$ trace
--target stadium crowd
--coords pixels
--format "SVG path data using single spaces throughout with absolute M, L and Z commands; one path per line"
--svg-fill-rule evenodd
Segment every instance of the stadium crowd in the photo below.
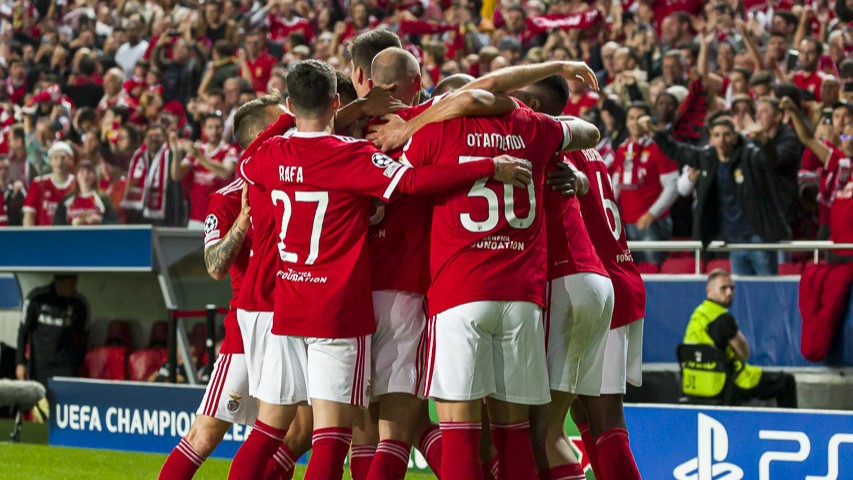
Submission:
M 230 182 L 238 154 L 232 131 L 235 108 L 261 94 L 286 90 L 285 74 L 294 60 L 320 58 L 346 75 L 351 68 L 347 47 L 360 32 L 386 28 L 398 34 L 421 62 L 424 97 L 444 78 L 456 74 L 479 76 L 509 65 L 534 64 L 549 60 L 583 59 L 597 72 L 602 92 L 574 82 L 564 113 L 589 118 L 603 133 L 598 149 L 610 167 L 629 240 L 665 240 L 673 237 L 736 242 L 774 242 L 792 239 L 852 240 L 848 209 L 832 208 L 835 198 L 849 199 L 853 125 L 853 35 L 848 25 L 853 16 L 848 2 L 648 0 L 598 1 L 407 1 L 379 0 L 340 2 L 216 0 L 179 2 L 15 0 L 0 7 L 2 19 L 0 113 L 0 177 L 5 191 L 0 206 L 0 223 L 12 225 L 84 225 L 106 223 L 147 223 L 201 228 L 209 194 Z M 731 256 L 736 273 L 774 273 L 777 257 L 762 251 Z M 637 252 L 638 260 L 660 263 L 661 255 Z

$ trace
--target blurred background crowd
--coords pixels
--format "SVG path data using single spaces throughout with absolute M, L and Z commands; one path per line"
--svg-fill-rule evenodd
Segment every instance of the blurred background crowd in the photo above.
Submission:
M 308 57 L 324 60 L 348 77 L 352 68 L 347 47 L 358 34 L 374 29 L 391 29 L 421 62 L 423 100 L 441 80 L 460 73 L 476 77 L 504 67 L 555 60 L 584 60 L 597 72 L 602 90 L 597 93 L 582 83 L 570 83 L 566 114 L 586 117 L 603 132 L 598 148 L 612 172 L 621 218 L 630 240 L 698 239 L 748 243 L 831 238 L 837 242 L 853 242 L 853 208 L 844 207 L 853 195 L 849 161 L 853 151 L 853 0 L 553 0 L 504 1 L 442 0 L 159 0 L 8 0 L 0 5 L 0 183 L 0 224 L 32 226 L 125 223 L 202 227 L 209 194 L 231 181 L 239 153 L 232 138 L 233 113 L 240 104 L 274 90 L 286 94 L 285 77 L 289 64 Z M 775 273 L 776 258 L 765 257 L 731 258 L 739 273 Z M 634 259 L 656 264 L 664 260 L 662 254 L 637 252 Z

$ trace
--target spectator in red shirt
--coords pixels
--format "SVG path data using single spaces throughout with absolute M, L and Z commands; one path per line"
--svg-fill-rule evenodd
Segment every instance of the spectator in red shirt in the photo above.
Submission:
M 569 81 L 569 99 L 563 111 L 563 115 L 569 115 L 577 117 L 581 117 L 587 110 L 596 106 L 600 100 L 600 96 L 594 91 L 590 89 L 586 83 L 573 81 Z
M 237 56 L 240 66 L 240 73 L 241 77 L 250 82 L 255 91 L 259 93 L 266 92 L 273 68 L 278 61 L 266 51 L 266 38 L 262 30 L 258 29 L 254 29 L 247 36 L 244 43 L 245 47 L 237 51 Z
M 72 192 L 58 204 L 52 225 L 57 226 L 79 226 L 109 224 L 115 224 L 120 223 L 112 202 L 109 197 L 103 194 L 98 187 L 96 167 L 87 160 L 79 163 L 76 169 L 76 180 Z
M 645 103 L 635 102 L 628 108 L 626 126 L 630 137 L 617 149 L 613 172 L 613 188 L 621 211 L 622 219 L 629 240 L 659 241 L 669 240 L 672 233 L 672 221 L 669 214 L 669 209 L 678 197 L 677 189 L 678 167 L 676 163 L 664 156 L 652 139 L 638 126 L 638 120 L 642 117 L 651 115 L 650 109 Z M 665 258 L 665 254 L 654 252 L 635 252 L 634 256 L 637 261 L 660 263 Z
M 74 175 L 69 172 L 72 163 L 73 151 L 66 142 L 55 142 L 48 151 L 48 156 L 51 173 L 35 178 L 32 183 L 27 193 L 23 209 L 24 214 L 23 223 L 24 227 L 51 225 L 58 204 L 73 188 Z
M 11 58 L 8 63 L 9 72 L 8 77 L 3 84 L 2 92 L 0 92 L 1 98 L 17 105 L 22 105 L 27 91 L 26 84 L 24 65 L 22 60 L 18 58 Z
M 826 76 L 824 73 L 818 70 L 818 62 L 823 52 L 823 44 L 813 37 L 807 37 L 800 42 L 799 49 L 799 62 L 801 69 L 796 72 L 793 77 L 793 82 L 799 88 L 811 92 L 817 102 L 822 102 L 821 89 L 822 83 Z

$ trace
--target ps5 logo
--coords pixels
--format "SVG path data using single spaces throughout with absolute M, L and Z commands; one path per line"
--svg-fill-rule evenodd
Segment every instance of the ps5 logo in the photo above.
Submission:
M 673 475 L 676 480 L 741 480 L 744 476 L 743 468 L 725 461 L 728 455 L 729 447 L 728 433 L 724 425 L 710 416 L 698 413 L 698 429 L 697 456 L 673 469 Z M 787 449 L 783 451 L 769 450 L 763 452 L 758 461 L 758 480 L 771 480 L 771 463 L 778 462 L 803 463 L 807 460 L 811 452 L 811 441 L 805 432 L 795 431 L 759 430 L 758 434 L 759 440 L 792 442 L 797 445 L 795 450 Z M 832 436 L 829 441 L 827 456 L 827 475 L 807 475 L 804 480 L 840 480 L 839 450 L 842 445 L 853 443 L 853 434 L 840 433 Z
M 719 421 L 707 415 L 699 413 L 698 418 L 698 448 L 697 457 L 685 462 L 674 469 L 673 474 L 676 480 L 742 480 L 744 471 L 736 465 L 724 461 L 728 455 L 729 443 L 727 430 Z

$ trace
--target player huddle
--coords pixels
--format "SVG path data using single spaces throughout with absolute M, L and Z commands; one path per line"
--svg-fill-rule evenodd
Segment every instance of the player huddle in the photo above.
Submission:
M 627 381 L 639 384 L 645 290 L 630 256 L 604 161 L 594 149 L 599 131 L 577 118 L 557 118 L 568 98 L 567 79 L 595 83 L 595 75 L 581 62 L 557 62 L 504 69 L 475 80 L 453 77 L 419 105 L 420 65 L 391 32 L 377 30 L 362 34 L 353 43 L 351 77 L 360 99 L 342 106 L 335 72 L 327 64 L 309 59 L 291 66 L 287 75 L 288 99 L 265 97 L 243 105 L 235 116 L 235 135 L 245 150 L 237 168 L 240 178 L 212 196 L 205 224 L 205 262 L 214 278 L 230 272 L 234 292 L 223 345 L 193 427 L 164 463 L 160 479 L 190 479 L 234 421 L 254 427 L 232 462 L 229 479 L 292 478 L 295 460 L 312 449 L 305 479 L 341 479 L 348 452 L 353 479 L 396 480 L 405 477 L 412 445 L 420 450 L 439 479 L 585 479 L 562 428 L 570 410 L 581 431 L 597 479 L 612 480 L 640 478 L 629 447 L 621 403 Z M 440 426 L 430 422 L 425 398 L 435 400 Z M 335 134 L 363 130 L 373 142 Z

